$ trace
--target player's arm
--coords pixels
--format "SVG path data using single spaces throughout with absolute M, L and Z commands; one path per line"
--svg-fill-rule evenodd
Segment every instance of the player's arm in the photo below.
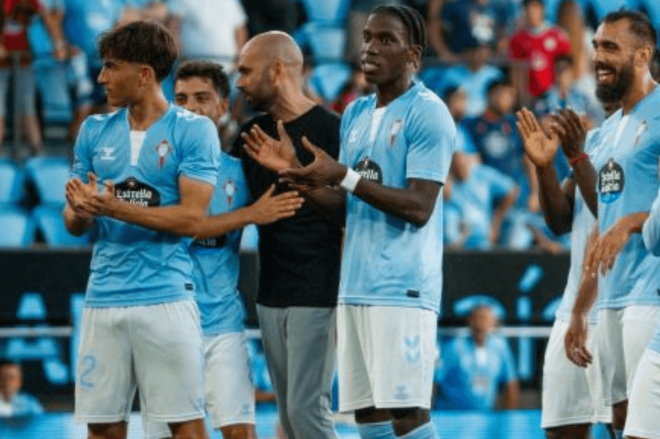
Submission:
M 501 394 L 501 408 L 505 410 L 514 410 L 519 408 L 519 402 L 520 388 L 519 381 L 516 379 L 510 381 L 505 384 Z
M 585 251 L 585 258 L 582 275 L 572 312 L 568 328 L 564 339 L 565 351 L 568 359 L 575 364 L 581 367 L 587 367 L 593 360 L 592 354 L 588 350 L 586 346 L 588 333 L 588 314 L 595 303 L 598 295 L 597 282 L 598 278 L 597 274 L 588 272 L 587 269 L 589 256 L 594 249 L 597 241 L 599 237 L 598 224 L 596 223 L 592 232 L 589 237 Z
M 273 197 L 274 185 L 253 204 L 230 212 L 218 215 L 207 216 L 200 221 L 195 237 L 198 239 L 205 239 L 220 236 L 251 224 L 262 225 L 269 224 L 285 218 L 293 216 L 297 210 L 301 207 L 304 200 L 296 191 L 286 192 Z
M 516 113 L 518 130 L 529 162 L 535 167 L 539 201 L 545 220 L 551 230 L 557 235 L 561 235 L 570 231 L 572 226 L 573 208 L 575 185 L 573 179 L 568 179 L 560 186 L 554 167 L 554 161 L 558 148 L 558 139 L 548 137 L 532 112 L 524 108 Z
M 110 181 L 104 181 L 104 192 L 95 195 L 91 203 L 96 215 L 105 216 L 136 225 L 167 233 L 184 236 L 194 236 L 197 232 L 198 225 L 204 216 L 213 192 L 212 184 L 180 175 L 179 180 L 180 203 L 175 205 L 160 207 L 145 207 L 122 201 L 115 197 L 114 183 Z
M 660 191 L 653 204 L 649 215 L 643 226 L 642 235 L 644 243 L 647 249 L 656 256 L 660 256 Z
M 551 126 L 552 131 L 558 136 L 560 142 L 564 153 L 573 170 L 574 179 L 589 209 L 596 218 L 598 215 L 598 202 L 596 190 L 596 171 L 588 156 L 584 151 L 584 147 L 587 133 L 580 117 L 571 109 L 561 109 L 558 115 L 553 115 L 553 122 Z

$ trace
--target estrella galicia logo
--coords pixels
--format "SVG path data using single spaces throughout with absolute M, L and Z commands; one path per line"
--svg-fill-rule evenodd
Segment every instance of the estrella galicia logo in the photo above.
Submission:
M 356 167 L 355 170 L 361 177 L 366 179 L 377 183 L 382 184 L 382 172 L 380 166 L 376 163 L 371 160 L 367 157 L 359 162 Z
M 202 239 L 197 240 L 193 241 L 192 245 L 198 247 L 208 248 L 212 248 L 216 249 L 223 248 L 226 244 L 226 235 L 220 235 L 222 236 L 212 238 Z
M 600 169 L 598 177 L 598 188 L 600 200 L 604 203 L 612 203 L 618 199 L 623 191 L 625 181 L 623 169 L 612 158 Z
M 128 177 L 126 180 L 115 185 L 115 197 L 123 201 L 144 207 L 155 207 L 160 206 L 161 202 L 160 193 L 153 187 L 139 181 L 133 177 Z

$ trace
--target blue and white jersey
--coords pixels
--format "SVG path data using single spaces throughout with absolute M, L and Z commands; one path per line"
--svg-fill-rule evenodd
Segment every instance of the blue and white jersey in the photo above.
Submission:
M 419 227 L 377 209 L 348 192 L 346 203 L 346 225 L 339 294 L 339 302 L 344 304 L 413 307 L 439 311 L 442 286 L 443 198 L 440 192 L 431 217 L 423 227 Z M 362 177 L 391 188 L 406 188 L 408 179 L 421 179 L 445 183 L 455 146 L 456 130 L 454 123 L 444 103 L 421 83 L 415 83 L 412 87 L 385 107 L 376 108 L 377 98 L 373 94 L 352 102 L 343 115 L 340 133 L 341 139 L 340 162 L 360 173 Z
M 195 269 L 194 273 L 195 295 L 201 315 L 201 322 L 204 335 L 213 335 L 243 331 L 244 310 L 241 295 L 237 289 L 240 272 L 240 245 L 242 230 L 237 230 L 215 238 L 193 241 L 190 250 Z M 221 152 L 219 173 L 215 189 L 209 208 L 208 215 L 218 215 L 227 213 L 245 206 L 251 201 L 240 160 Z
M 649 211 L 660 187 L 658 179 L 658 159 L 660 155 L 660 114 L 657 110 L 660 105 L 660 87 L 653 91 L 642 100 L 625 117 L 620 109 L 608 119 L 602 127 L 609 126 L 608 134 L 603 133 L 602 165 L 596 168 L 598 175 L 597 187 L 599 199 L 598 207 L 599 227 L 602 235 L 621 218 L 632 213 Z M 633 234 L 616 259 L 612 270 L 604 276 L 599 277 L 600 307 L 606 309 L 615 309 L 635 305 L 660 305 L 660 296 L 657 291 L 660 286 L 660 259 L 653 256 L 646 248 L 641 234 Z
M 165 113 L 144 132 L 131 132 L 128 119 L 128 112 L 125 108 L 110 114 L 92 116 L 86 119 L 77 138 L 72 176 L 88 182 L 87 172 L 96 173 L 99 183 L 110 179 L 115 185 L 115 196 L 123 201 L 147 207 L 164 207 L 180 203 L 179 178 L 184 177 L 215 185 L 218 173 L 220 147 L 216 127 L 207 117 L 199 117 L 172 104 Z M 188 249 L 192 239 L 152 230 L 107 217 L 95 218 L 93 233 L 95 239 L 85 304 L 91 307 L 113 307 L 155 304 L 193 298 L 193 265 Z M 135 140 L 141 135 L 145 136 L 141 142 Z
M 556 319 L 565 322 L 570 322 L 571 315 L 583 274 L 583 265 L 588 239 L 594 228 L 596 220 L 586 204 L 576 183 L 574 197 L 572 226 L 570 238 L 570 266 L 566 285 L 561 302 L 556 312 Z M 585 141 L 585 152 L 590 155 L 592 161 L 596 166 L 599 162 L 598 158 L 599 152 L 603 149 L 600 140 L 600 129 L 597 128 L 589 132 Z M 593 306 L 588 317 L 590 323 L 596 323 L 598 306 Z
M 499 388 L 503 385 L 517 379 L 513 356 L 507 341 L 503 338 L 496 335 L 489 335 L 483 348 L 477 348 L 472 337 L 455 337 L 440 348 L 441 360 L 439 366 L 436 370 L 434 380 L 438 388 L 434 408 L 451 410 L 455 409 L 486 410 L 494 408 Z
M 498 68 L 488 64 L 484 65 L 477 71 L 472 71 L 466 66 L 458 64 L 448 68 L 443 75 L 443 87 L 439 90 L 439 95 L 442 96 L 449 86 L 459 86 L 465 90 L 467 95 L 466 117 L 475 117 L 483 114 L 487 106 L 487 89 L 490 83 L 503 77 L 502 71 Z

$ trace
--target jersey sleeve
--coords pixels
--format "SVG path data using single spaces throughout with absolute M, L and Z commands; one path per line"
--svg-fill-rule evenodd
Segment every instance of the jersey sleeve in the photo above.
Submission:
M 339 142 L 340 144 L 338 158 L 338 162 L 348 166 L 347 159 L 345 152 L 345 149 L 348 142 L 348 129 L 354 113 L 356 102 L 351 102 L 345 110 L 341 118 L 339 129 Z
M 70 175 L 71 178 L 78 178 L 84 182 L 88 182 L 87 172 L 93 172 L 92 163 L 92 146 L 89 139 L 91 138 L 90 134 L 91 126 L 90 119 L 88 119 L 82 124 L 74 146 L 74 157 L 73 164 Z
M 523 34 L 519 32 L 514 35 L 511 40 L 509 44 L 509 55 L 512 59 L 517 60 L 521 60 L 526 59 L 528 53 L 524 50 L 523 41 Z
M 414 105 L 409 116 L 408 128 L 405 133 L 408 144 L 406 167 L 406 179 L 414 178 L 434 181 L 444 184 L 447 177 L 456 143 L 456 128 L 454 122 L 444 104 L 431 91 L 426 91 L 420 94 L 420 99 Z
M 660 190 L 658 195 L 654 201 L 648 218 L 645 222 L 642 229 L 642 234 L 644 245 L 650 252 L 656 256 L 660 256 Z
M 220 147 L 217 130 L 211 121 L 204 117 L 195 117 L 189 121 L 182 145 L 183 154 L 179 168 L 179 176 L 183 176 L 214 185 L 216 184 L 219 167 Z M 185 115 L 180 117 L 186 118 L 190 116 Z

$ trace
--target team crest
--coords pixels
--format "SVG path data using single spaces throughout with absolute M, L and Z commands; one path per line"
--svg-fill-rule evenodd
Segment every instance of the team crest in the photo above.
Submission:
M 399 133 L 401 129 L 403 124 L 401 120 L 397 119 L 391 126 L 390 133 L 390 145 L 393 146 L 396 139 L 397 134 Z
M 159 167 L 162 168 L 165 162 L 165 158 L 171 153 L 172 149 L 168 142 L 166 140 L 162 140 L 156 147 L 156 150 L 159 157 Z
M 636 130 L 635 137 L 634 146 L 638 146 L 637 145 L 641 136 L 647 131 L 648 127 L 648 125 L 646 121 L 642 121 L 638 126 Z
M 227 203 L 228 207 L 231 207 L 236 191 L 236 186 L 234 181 L 230 179 L 227 179 L 223 185 L 223 189 L 225 192 L 227 199 Z
M 544 39 L 543 43 L 544 47 L 547 51 L 553 51 L 557 46 L 557 42 L 555 38 L 553 37 L 549 37 L 545 39 Z

